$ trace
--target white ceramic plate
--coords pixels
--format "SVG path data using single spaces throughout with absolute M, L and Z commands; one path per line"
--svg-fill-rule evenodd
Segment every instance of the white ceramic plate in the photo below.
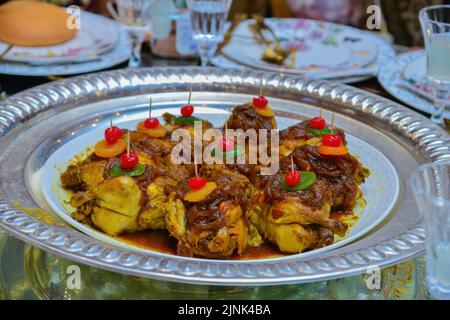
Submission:
M 222 53 L 229 58 L 241 64 L 264 70 L 289 72 L 305 74 L 309 76 L 342 77 L 349 73 L 353 73 L 369 65 L 376 60 L 378 53 L 378 48 L 373 40 L 374 36 L 369 33 L 343 25 L 302 19 L 265 19 L 266 23 L 271 26 L 284 48 L 296 48 L 295 59 L 288 58 L 284 66 L 267 63 L 261 59 L 266 47 L 255 41 L 249 27 L 254 21 L 250 20 L 244 21 L 236 28 L 228 45 L 223 48 Z M 266 38 L 271 39 L 270 35 L 266 33 Z
M 375 76 L 377 67 L 374 65 L 372 71 L 371 69 L 368 73 L 364 73 L 360 75 L 355 74 L 352 76 L 350 75 L 345 77 L 333 78 L 327 78 L 328 80 L 332 80 L 348 84 L 360 82 L 371 78 Z M 228 58 L 221 54 L 217 54 L 219 55 L 214 56 L 211 61 L 213 65 L 219 67 L 223 68 L 250 69 L 249 67 L 240 64 Z
M 23 76 L 63 76 L 81 74 L 93 72 L 110 68 L 128 60 L 130 56 L 132 48 L 131 42 L 127 32 L 120 25 L 115 22 L 112 22 L 117 24 L 118 32 L 118 40 L 116 45 L 110 50 L 98 56 L 97 60 L 91 60 L 80 62 L 56 64 L 40 64 L 18 63 L 6 61 L 0 61 L 0 74 Z
M 2 58 L 7 61 L 37 64 L 56 64 L 87 61 L 95 59 L 101 54 L 113 48 L 117 42 L 118 30 L 117 24 L 110 19 L 91 13 L 82 11 L 80 18 L 81 22 L 81 27 L 74 38 L 62 44 L 52 46 L 40 47 L 27 47 L 15 46 Z M 8 45 L 4 43 L 0 42 L 0 53 L 7 49 Z
M 407 80 L 417 81 L 424 82 L 426 75 L 427 66 L 426 65 L 427 61 L 426 60 L 426 56 L 425 52 L 421 51 L 421 54 L 415 59 L 408 63 L 404 69 L 403 74 L 404 78 Z
M 357 156 L 373 173 L 361 187 L 367 203 L 363 209 L 356 209 L 355 213 L 359 218 L 358 222 L 352 227 L 346 236 L 330 246 L 301 254 L 303 257 L 334 249 L 354 241 L 371 231 L 387 217 L 396 204 L 400 190 L 399 178 L 396 170 L 388 159 L 379 151 L 362 140 L 350 135 L 346 135 L 351 153 Z M 63 189 L 60 182 L 60 174 L 67 168 L 67 164 L 75 157 L 103 138 L 104 128 L 99 128 L 76 138 L 58 148 L 46 162 L 42 170 L 40 181 L 40 185 L 44 198 L 54 212 L 65 221 L 77 229 L 93 237 L 118 246 L 139 251 L 149 251 L 128 244 L 107 235 L 93 228 L 73 220 L 69 213 L 75 210 L 67 202 L 70 198 L 70 193 Z M 195 109 L 199 117 L 207 118 L 215 125 L 222 125 L 228 113 L 222 109 L 205 107 Z M 147 111 L 138 116 L 134 116 L 130 119 L 126 119 L 116 124 L 123 128 L 134 129 L 137 123 L 146 117 Z M 284 128 L 295 123 L 292 119 L 278 117 L 280 128 Z M 159 116 L 163 113 L 175 109 L 159 109 L 154 111 L 154 116 Z
M 433 113 L 434 107 L 430 99 L 426 98 L 430 89 L 423 89 L 427 86 L 425 77 L 426 71 L 426 57 L 424 51 L 415 51 L 399 55 L 394 59 L 387 61 L 381 68 L 378 76 L 378 80 L 385 90 L 389 92 L 390 94 L 404 103 L 416 109 L 429 114 Z M 444 115 L 446 119 L 450 119 L 450 110 L 447 109 Z M 411 82 L 415 82 L 414 86 Z

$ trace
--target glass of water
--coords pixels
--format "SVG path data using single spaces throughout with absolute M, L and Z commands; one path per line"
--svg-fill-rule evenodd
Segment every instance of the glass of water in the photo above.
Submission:
M 187 5 L 191 15 L 191 21 L 193 32 L 193 39 L 197 44 L 202 66 L 207 66 L 217 49 L 217 44 L 224 40 L 224 30 L 226 21 L 232 0 L 187 0 Z
M 421 166 L 414 172 L 411 181 L 411 186 L 414 192 L 420 211 L 424 218 L 427 237 L 426 245 L 427 249 L 427 284 L 429 292 L 434 298 L 446 300 L 450 300 L 450 161 L 433 163 Z
M 434 101 L 435 109 L 432 118 L 433 122 L 445 128 L 444 121 L 444 111 L 449 102 L 450 82 L 450 65 L 449 61 L 450 53 L 450 5 L 437 5 L 424 8 L 419 12 L 419 17 L 422 27 L 427 54 L 427 75 L 433 90 Z
M 149 9 L 154 0 L 116 0 L 119 21 L 127 31 L 133 43 L 133 48 L 129 63 L 129 68 L 138 68 L 141 64 L 141 53 L 142 43 L 144 42 L 146 35 L 150 34 L 151 25 Z

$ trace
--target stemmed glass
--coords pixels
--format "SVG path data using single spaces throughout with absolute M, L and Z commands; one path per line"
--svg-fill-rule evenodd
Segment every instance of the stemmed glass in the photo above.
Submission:
M 413 173 L 411 181 L 411 187 L 413 190 L 421 213 L 424 218 L 427 238 L 426 242 L 427 254 L 427 282 L 428 290 L 434 298 L 450 300 L 450 162 L 446 162 L 438 162 L 424 165 L 420 167 Z
M 427 76 L 432 87 L 433 92 L 435 109 L 431 118 L 433 122 L 445 128 L 444 121 L 444 113 L 446 105 L 449 103 L 450 79 L 450 65 L 449 61 L 450 53 L 450 5 L 437 5 L 424 8 L 420 11 L 419 16 L 423 31 L 427 55 Z
M 119 21 L 125 28 L 128 32 L 133 43 L 133 48 L 129 63 L 129 67 L 136 68 L 141 65 L 141 48 L 147 34 L 149 34 L 151 30 L 151 19 L 148 10 L 154 0 L 116 0 L 118 12 Z
M 232 0 L 187 0 L 187 5 L 191 15 L 191 21 L 193 32 L 193 39 L 197 44 L 202 66 L 207 66 L 217 49 L 217 44 L 224 40 L 224 28 Z

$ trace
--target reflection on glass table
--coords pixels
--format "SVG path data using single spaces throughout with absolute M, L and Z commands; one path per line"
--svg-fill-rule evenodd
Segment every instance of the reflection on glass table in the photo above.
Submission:
M 187 299 L 290 299 L 294 300 L 313 299 L 348 299 L 352 300 L 379 299 L 426 299 L 423 279 L 424 265 L 423 258 L 417 258 L 380 271 L 379 283 L 375 273 L 335 280 L 303 284 L 264 287 L 208 286 L 173 283 L 130 276 L 107 271 L 69 261 L 26 244 L 9 236 L 0 229 L 0 299 L 69 299 L 73 300 L 84 299 Z
M 411 185 L 415 193 L 420 210 L 425 219 L 425 224 L 427 231 L 427 285 L 432 296 L 439 299 L 446 300 L 450 300 L 450 214 L 449 210 L 450 206 L 450 162 L 438 162 L 427 164 L 419 167 L 412 176 Z

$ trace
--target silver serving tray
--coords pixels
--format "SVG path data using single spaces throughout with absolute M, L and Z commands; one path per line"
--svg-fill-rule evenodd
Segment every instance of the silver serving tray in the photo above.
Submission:
M 365 273 L 376 267 L 386 267 L 419 254 L 424 250 L 424 229 L 408 181 L 411 172 L 417 165 L 425 162 L 450 159 L 450 137 L 444 130 L 432 124 L 429 120 L 415 112 L 381 97 L 342 84 L 255 71 L 211 68 L 151 68 L 138 70 L 122 70 L 88 75 L 55 82 L 24 91 L 0 103 L 0 226 L 18 238 L 46 250 L 74 261 L 122 273 L 164 280 L 190 283 L 222 285 L 269 285 L 317 281 Z M 300 119 L 318 114 L 319 108 L 337 112 L 336 123 L 351 134 L 368 142 L 386 155 L 397 169 L 401 180 L 402 194 L 396 208 L 381 226 L 364 237 L 346 246 L 306 258 L 296 255 L 265 261 L 206 260 L 164 255 L 157 253 L 140 253 L 115 247 L 89 237 L 58 221 L 52 222 L 34 218 L 33 211 L 17 209 L 13 204 L 17 203 L 26 208 L 46 208 L 35 186 L 39 171 L 49 156 L 60 144 L 107 122 L 111 115 L 122 117 L 145 110 L 150 93 L 154 98 L 154 108 L 180 105 L 186 101 L 186 92 L 192 83 L 195 94 L 194 104 L 220 106 L 230 109 L 258 92 L 260 79 L 263 79 L 265 95 L 276 101 L 276 115 Z

